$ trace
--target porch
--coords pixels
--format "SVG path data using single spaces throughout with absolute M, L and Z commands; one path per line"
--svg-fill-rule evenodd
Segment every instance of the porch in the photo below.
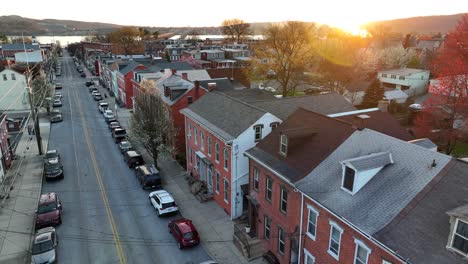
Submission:
M 266 251 L 265 250 L 262 244 L 262 240 L 257 238 L 255 234 L 251 229 L 246 218 L 241 217 L 233 221 L 234 225 L 233 242 L 236 247 L 241 253 L 245 257 L 250 261 L 259 258 L 263 256 Z

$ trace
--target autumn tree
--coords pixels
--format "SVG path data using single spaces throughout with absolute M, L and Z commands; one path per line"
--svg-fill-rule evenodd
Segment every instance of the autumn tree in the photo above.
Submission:
M 222 25 L 222 30 L 223 34 L 233 42 L 241 43 L 243 39 L 247 36 L 251 34 L 252 34 L 252 32 L 250 28 L 250 24 L 240 19 L 235 18 L 233 19 L 228 19 L 223 21 L 221 27 Z
M 262 45 L 254 49 L 254 57 L 252 58 L 251 65 L 249 70 L 251 79 L 260 81 L 268 78 L 272 78 L 278 81 L 281 86 L 281 95 L 287 96 L 295 93 L 297 86 L 303 83 L 304 75 L 304 71 L 312 60 L 314 52 L 312 47 L 313 35 L 315 27 L 311 24 L 300 22 L 290 21 L 283 24 L 274 24 L 266 29 Z
M 468 14 L 465 14 L 460 20 L 454 31 L 449 33 L 442 48 L 433 61 L 431 71 L 437 79 L 438 84 L 434 83 L 430 86 L 431 97 L 423 103 L 423 114 L 417 117 L 415 121 L 417 133 L 421 136 L 426 136 L 432 138 L 448 155 L 453 151 L 458 141 L 466 136 L 468 115 Z
M 134 27 L 123 27 L 108 34 L 108 38 L 113 45 L 113 52 L 116 53 L 121 52 L 125 55 L 129 55 L 141 53 L 144 51 L 144 47 L 141 41 L 140 31 Z M 119 52 L 114 52 L 114 49 L 118 51 Z
M 170 112 L 161 98 L 157 93 L 150 91 L 156 91 L 155 83 L 152 81 L 142 80 L 141 87 L 144 92 L 136 94 L 135 101 L 135 111 L 130 120 L 130 135 L 133 140 L 144 146 L 152 157 L 155 165 L 158 166 L 158 158 L 161 153 L 169 152 L 173 154 L 175 150 L 174 145 L 174 139 L 176 134 L 176 129 L 174 128 Z
M 384 95 L 384 89 L 380 81 L 376 78 L 375 78 L 369 86 L 365 92 L 362 103 L 361 102 L 360 108 L 370 108 L 375 107 L 377 106 L 379 101 L 383 99 Z

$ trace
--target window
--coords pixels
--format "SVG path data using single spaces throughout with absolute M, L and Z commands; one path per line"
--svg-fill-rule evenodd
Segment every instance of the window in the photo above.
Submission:
M 332 221 L 330 221 L 330 227 L 331 225 L 330 233 L 330 237 L 328 253 L 332 256 L 337 260 L 339 259 L 340 244 L 342 232 L 343 232 L 343 229 L 338 226 L 337 224 Z
M 355 239 L 356 247 L 354 262 L 354 264 L 367 264 L 368 262 L 368 258 L 371 251 L 363 242 L 357 239 Z
M 271 202 L 272 196 L 272 188 L 273 182 L 271 178 L 270 177 L 266 177 L 266 185 L 265 189 L 266 189 L 265 193 L 265 197 L 267 201 Z
M 188 96 L 187 99 L 188 104 L 192 104 L 193 103 L 193 99 L 192 96 Z
M 403 76 L 399 76 L 399 80 L 405 80 L 405 77 Z
M 224 179 L 224 200 L 227 204 L 229 200 L 229 183 L 227 179 Z
M 207 139 L 207 150 L 208 156 L 211 156 L 211 137 L 208 136 Z
M 229 152 L 227 148 L 224 148 L 224 169 L 227 170 L 228 170 L 228 169 L 229 161 L 228 163 L 229 157 Z
M 452 248 L 467 256 L 468 252 L 468 223 L 464 222 L 459 219 L 457 219 L 456 227 L 454 231 L 453 239 L 451 245 Z
M 266 214 L 264 217 L 264 238 L 267 240 L 269 240 L 271 235 L 271 220 Z
M 254 125 L 255 137 L 255 142 L 256 142 L 262 139 L 262 131 L 263 125 L 256 125 L 255 127 Z
M 204 135 L 203 131 L 200 131 L 200 138 L 201 150 L 204 150 Z
M 218 171 L 216 171 L 216 191 L 219 195 L 220 187 L 220 175 Z
M 270 126 L 272 129 L 272 130 L 277 127 L 278 127 L 279 123 L 280 122 L 272 122 L 270 125 Z
M 396 79 L 396 75 L 391 75 L 392 80 L 393 79 Z
M 215 145 L 215 160 L 218 164 L 219 162 L 219 154 L 220 148 L 218 142 L 216 142 Z
M 285 237 L 284 230 L 280 227 L 278 227 L 278 252 L 282 255 L 284 255 L 285 251 Z
M 194 142 L 196 146 L 198 144 L 197 133 L 197 129 L 195 126 L 193 129 L 194 138 Z
M 7 75 L 5 74 L 3 74 L 3 80 L 6 81 L 7 81 Z
M 355 171 L 349 167 L 345 165 L 345 169 L 343 183 L 343 188 L 351 192 L 353 192 L 354 181 L 355 175 Z
M 387 74 L 382 73 L 382 75 L 381 76 L 386 78 L 387 76 Z
M 288 140 L 286 135 L 282 134 L 280 137 L 280 153 L 286 156 L 287 152 L 287 148 Z
M 190 122 L 188 125 L 188 138 L 191 139 L 192 126 Z
M 192 150 L 190 146 L 188 150 L 189 154 L 189 163 L 192 164 L 193 163 L 192 160 Z
M 314 208 L 312 206 L 308 205 L 308 217 L 307 232 L 306 234 L 313 240 L 317 239 L 316 238 L 316 231 L 317 225 L 318 211 Z
M 315 263 L 315 259 L 313 255 L 308 251 L 305 248 L 304 250 L 304 264 L 313 264 Z
M 384 259 L 382 260 L 382 264 L 393 264 L 393 263 Z
M 253 170 L 253 186 L 254 190 L 258 191 L 259 183 L 259 171 L 258 169 L 254 167 Z
M 280 211 L 286 214 L 287 212 L 287 207 L 288 191 L 283 187 L 281 187 L 281 192 L 280 207 Z
M 210 186 L 209 193 L 213 192 L 212 191 L 213 182 L 212 175 L 212 169 L 210 168 L 207 169 L 208 178 L 208 182 L 209 188 Z
M 14 73 L 11 74 L 11 79 L 14 80 L 16 80 L 16 77 Z

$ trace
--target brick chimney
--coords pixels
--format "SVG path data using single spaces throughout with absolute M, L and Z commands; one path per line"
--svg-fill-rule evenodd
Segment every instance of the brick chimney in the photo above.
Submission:
M 198 98 L 199 88 L 200 90 L 200 84 L 198 80 L 195 80 L 194 82 L 194 86 L 195 90 L 196 98 Z
M 182 72 L 182 79 L 187 80 L 188 80 L 188 73 L 184 72 L 183 74 Z
M 175 75 L 177 72 L 177 70 L 175 69 L 171 69 L 172 73 L 172 75 Z
M 208 90 L 211 91 L 215 90 L 217 86 L 218 85 L 214 82 L 210 82 L 212 83 L 208 83 Z
M 388 108 L 390 104 L 390 101 L 386 100 L 382 100 L 378 102 L 378 107 L 380 111 L 384 112 L 388 112 Z
M 355 119 L 353 123 L 353 126 L 357 128 L 357 129 L 361 131 L 362 130 L 367 126 L 367 120 L 371 117 L 368 115 L 362 114 L 354 117 Z

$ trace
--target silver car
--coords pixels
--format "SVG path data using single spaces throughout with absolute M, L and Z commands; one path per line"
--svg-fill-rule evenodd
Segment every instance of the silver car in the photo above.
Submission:
M 56 263 L 57 258 L 56 249 L 58 242 L 58 238 L 54 227 L 47 227 L 38 230 L 34 238 L 32 249 L 32 255 L 31 262 L 32 264 L 47 263 Z

